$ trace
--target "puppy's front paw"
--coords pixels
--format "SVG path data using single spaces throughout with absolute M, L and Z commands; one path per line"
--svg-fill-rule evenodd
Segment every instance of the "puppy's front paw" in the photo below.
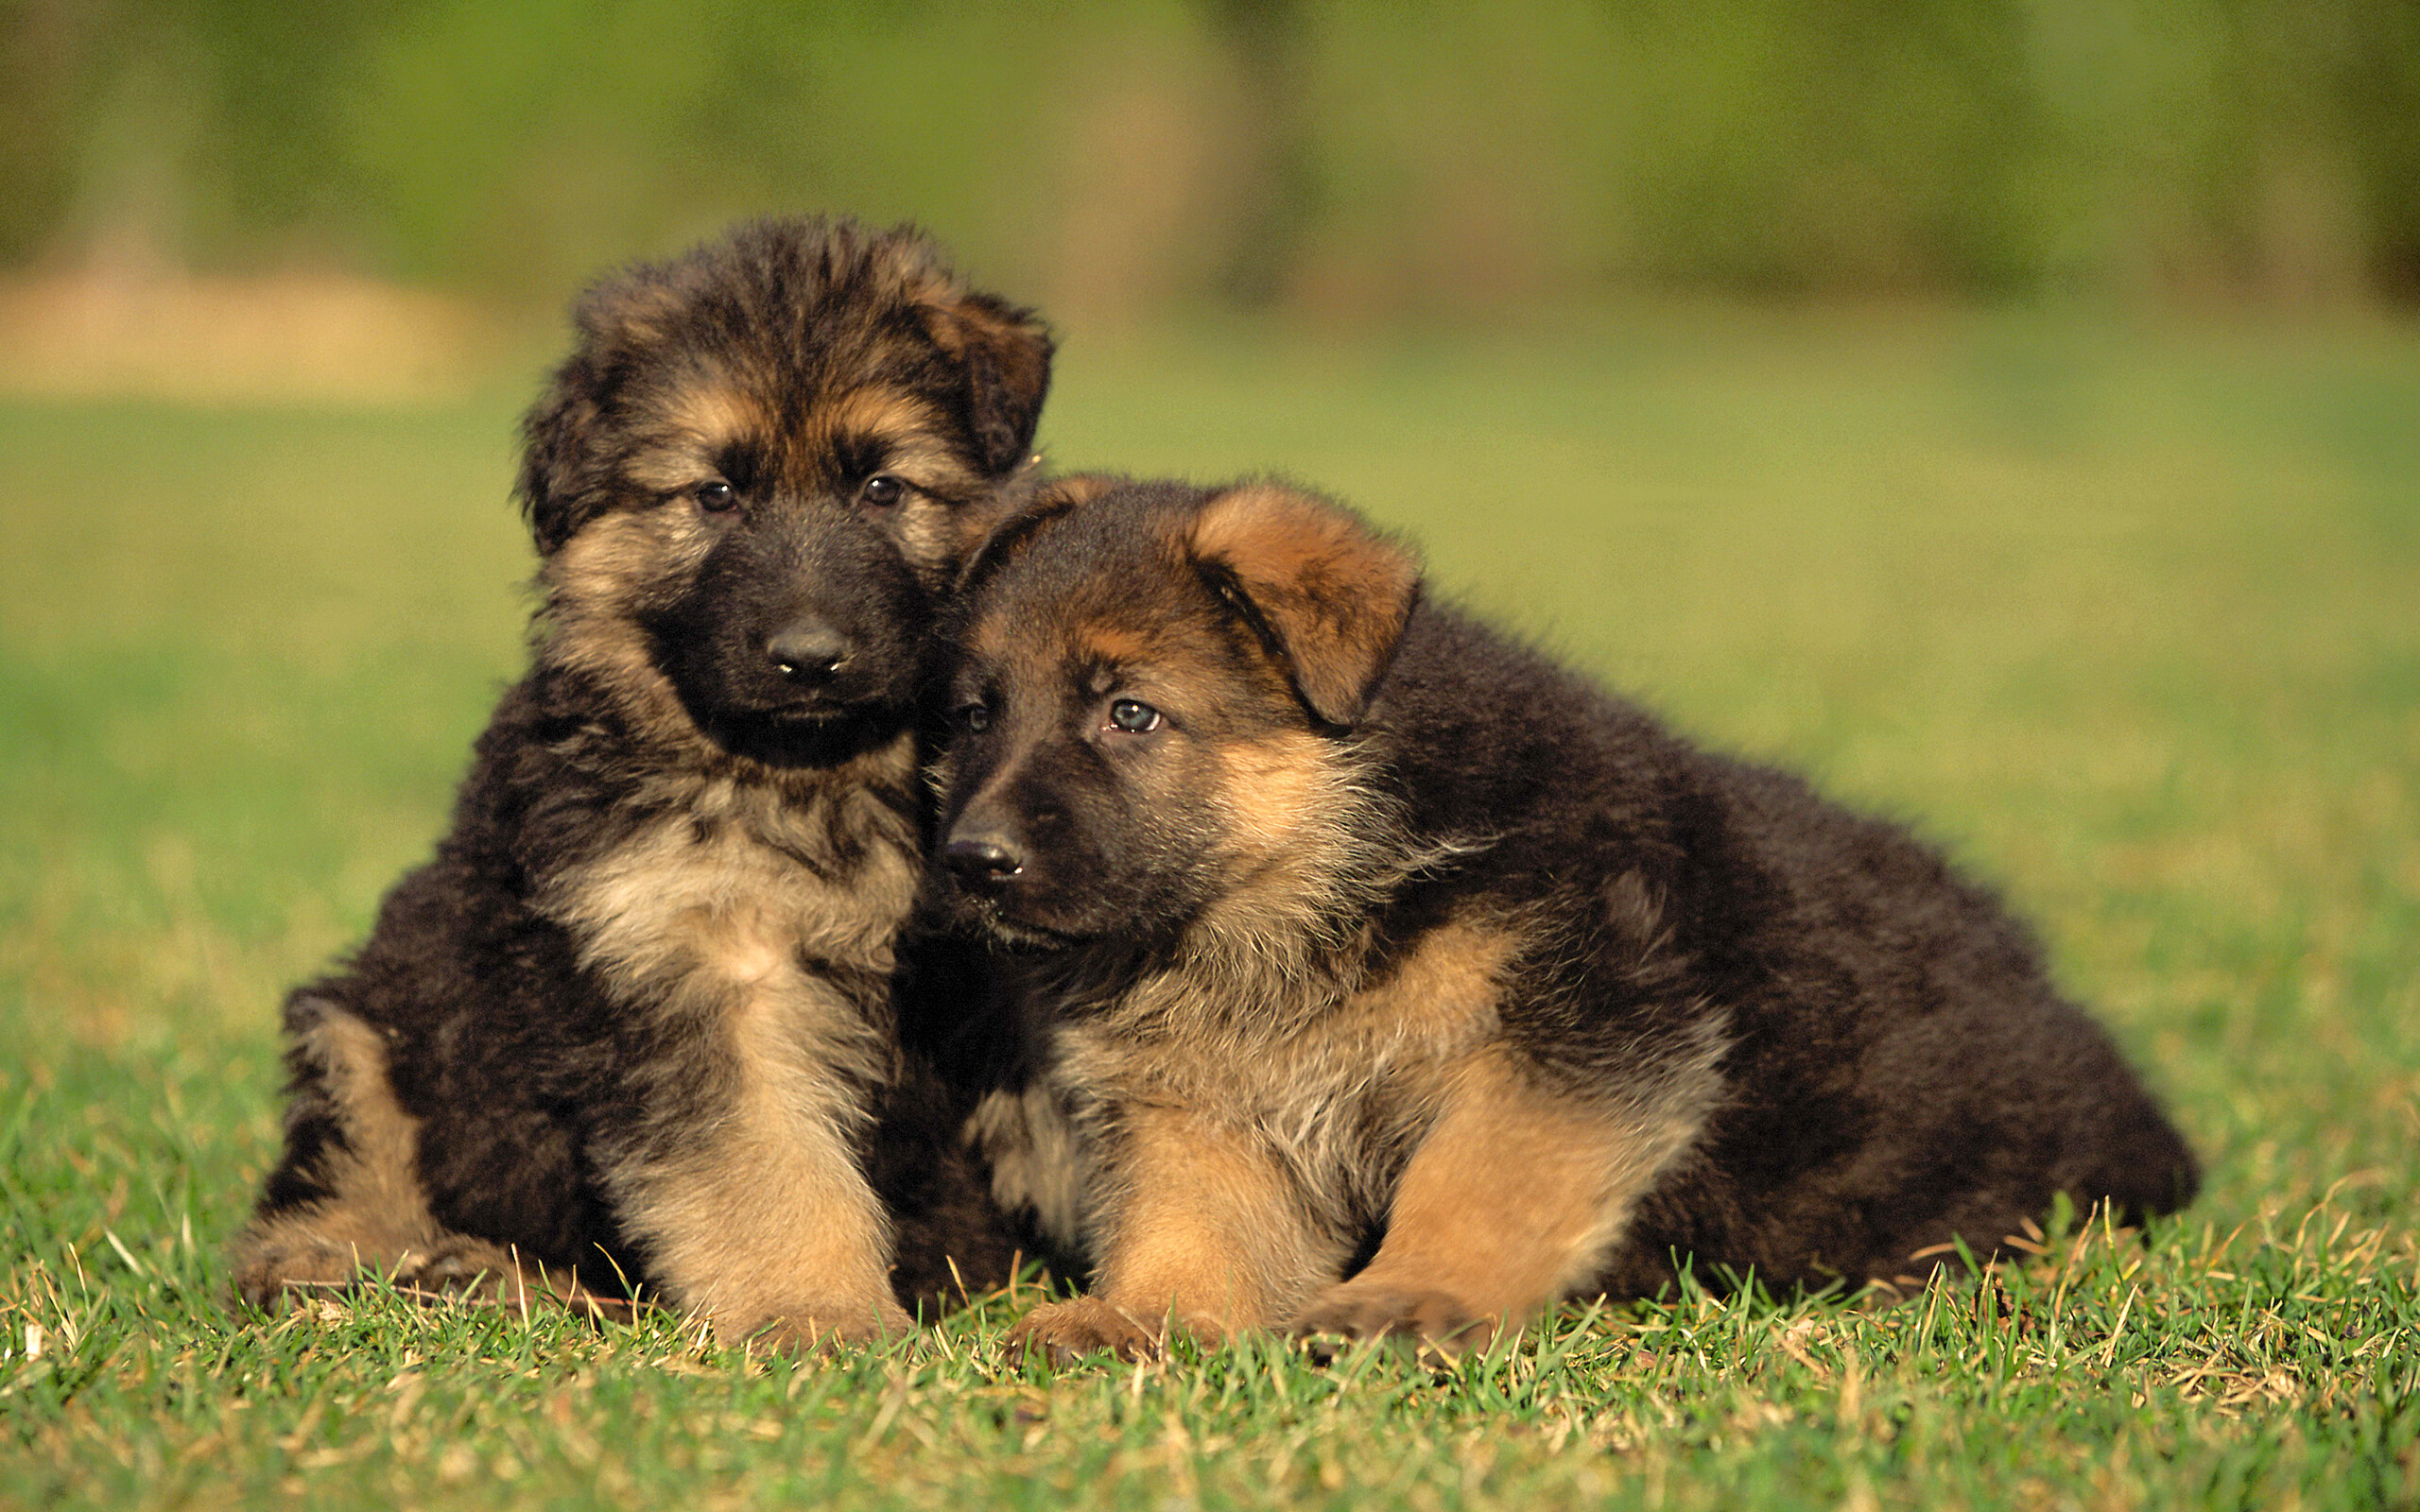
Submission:
M 878 1344 L 901 1338 L 914 1332 L 915 1323 L 894 1301 L 887 1297 L 879 1300 L 849 1303 L 831 1298 L 786 1304 L 753 1324 L 733 1329 L 717 1328 L 728 1336 L 740 1335 L 748 1347 L 791 1356 L 828 1353 L 842 1348 Z
M 1087 1296 L 1037 1307 L 1011 1328 L 1004 1342 L 1011 1358 L 1018 1361 L 1038 1356 L 1053 1366 L 1068 1366 L 1089 1353 L 1107 1350 L 1129 1362 L 1158 1357 L 1161 1349 L 1158 1337 L 1130 1314 L 1097 1297 Z
M 1353 1339 L 1395 1338 L 1417 1341 L 1424 1353 L 1432 1349 L 1448 1360 L 1467 1352 L 1485 1352 L 1495 1337 L 1497 1318 L 1475 1313 L 1459 1298 L 1444 1292 L 1412 1290 L 1348 1281 L 1328 1289 L 1296 1315 L 1290 1330 L 1298 1336 Z

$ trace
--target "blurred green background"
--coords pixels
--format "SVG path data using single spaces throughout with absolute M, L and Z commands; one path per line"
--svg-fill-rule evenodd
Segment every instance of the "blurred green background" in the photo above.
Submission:
M 2420 9 L 2407 0 L 1505 0 L 1483 6 L 1299 0 L 954 5 L 905 0 L 11 0 L 0 9 L 0 265 L 53 268 L 137 261 L 233 273 L 341 269 L 467 295 L 494 309 L 544 306 L 597 266 L 674 247 L 742 214 L 827 206 L 926 222 L 989 279 L 1080 320 L 1244 305 L 1351 320 L 1465 315 L 1639 289 L 1774 296 L 2091 297 L 2135 301 L 2337 302 L 2420 298 Z

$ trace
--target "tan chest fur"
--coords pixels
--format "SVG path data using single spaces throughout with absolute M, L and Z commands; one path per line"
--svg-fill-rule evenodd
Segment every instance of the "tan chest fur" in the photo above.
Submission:
M 803 1058 L 871 1078 L 880 1072 L 885 1041 L 847 989 L 889 976 L 897 934 L 912 903 L 918 875 L 914 837 L 907 821 L 856 777 L 841 774 L 811 789 L 721 777 L 702 779 L 664 815 L 541 892 L 541 908 L 572 933 L 582 960 L 631 1011 L 664 1016 L 672 1026 L 724 1039 L 746 1057 Z M 904 782 L 910 759 L 904 741 L 889 761 Z
M 628 1012 L 654 1021 L 649 1061 L 625 1070 L 650 1091 L 639 1118 L 600 1159 L 600 1174 L 627 1226 L 651 1246 L 656 1282 L 670 1299 L 741 1330 L 776 1315 L 835 1316 L 888 1307 L 889 1224 L 858 1169 L 853 1143 L 872 1115 L 867 1090 L 893 1075 L 895 1055 L 882 999 L 918 877 L 912 827 L 880 789 L 898 792 L 913 774 L 906 738 L 891 748 L 811 782 L 701 779 L 607 853 L 591 858 L 540 895 L 543 907 L 572 933 L 584 963 Z
M 1181 968 L 1144 979 L 1107 1017 L 1063 1026 L 1056 1043 L 1055 1080 L 1075 1104 L 1114 1115 L 1119 1107 L 1180 1107 L 1246 1136 L 1284 1166 L 1313 1207 L 1331 1212 L 1384 1200 L 1371 1186 L 1382 1174 L 1371 1143 L 1412 1134 L 1434 1118 L 1465 1061 L 1497 1035 L 1501 975 L 1519 942 L 1512 930 L 1457 919 L 1430 931 L 1386 971 L 1345 981 L 1269 983 L 1250 1012 L 1235 1011 L 1236 982 L 1219 980 L 1217 1004 L 1201 1001 L 1208 983 Z

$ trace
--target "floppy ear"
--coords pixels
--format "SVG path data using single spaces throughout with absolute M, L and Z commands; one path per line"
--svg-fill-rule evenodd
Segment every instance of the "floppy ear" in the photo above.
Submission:
M 1328 726 L 1347 727 L 1358 720 L 1393 653 L 1419 593 L 1420 566 L 1410 550 L 1379 535 L 1341 506 L 1276 484 L 1252 484 L 1218 494 L 1196 514 L 1185 545 L 1209 585 L 1234 605 L 1288 669 L 1304 706 Z
M 963 367 L 966 415 L 984 470 L 994 476 L 1010 472 L 1028 456 L 1048 385 L 1055 344 L 1043 321 L 1032 312 L 982 292 L 959 295 L 952 302 L 927 307 L 927 328 L 936 342 Z
M 520 428 L 525 450 L 514 490 L 542 556 L 552 554 L 585 523 L 583 465 L 588 452 L 588 435 L 599 413 L 594 398 L 596 376 L 582 356 L 576 356 L 559 368 L 548 388 L 524 418 Z
M 514 490 L 542 555 L 552 554 L 595 514 L 596 480 L 591 438 L 621 356 L 632 347 L 658 339 L 683 300 L 671 269 L 639 267 L 591 286 L 573 312 L 576 339 L 573 352 L 553 372 L 547 387 L 522 420 L 523 457 Z

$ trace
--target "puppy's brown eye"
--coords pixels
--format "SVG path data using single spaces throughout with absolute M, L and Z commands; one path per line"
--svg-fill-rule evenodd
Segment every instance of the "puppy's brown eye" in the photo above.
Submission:
M 988 729 L 992 719 L 991 711 L 983 704 L 974 703 L 962 707 L 959 712 L 959 720 L 964 730 L 972 733 L 979 733 Z
M 1110 711 L 1110 722 L 1114 728 L 1126 732 L 1145 732 L 1158 728 L 1162 719 L 1161 713 L 1154 707 L 1132 698 L 1114 701 Z
M 905 485 L 899 478 L 887 474 L 878 474 L 866 481 L 861 490 L 861 499 L 870 505 L 886 506 L 896 504 L 904 496 Z
M 709 512 L 726 512 L 735 507 L 738 502 L 735 489 L 726 482 L 717 480 L 698 485 L 691 493 L 700 507 Z

